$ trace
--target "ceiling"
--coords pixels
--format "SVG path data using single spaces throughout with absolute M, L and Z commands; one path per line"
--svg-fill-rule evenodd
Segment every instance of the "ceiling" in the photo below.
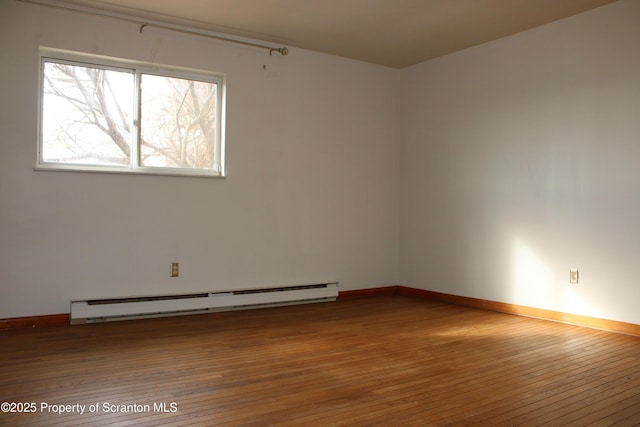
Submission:
M 433 58 L 516 33 L 610 3 L 616 0 L 63 0 L 62 2 L 126 14 L 141 18 L 237 36 L 248 37 L 291 47 L 297 47 L 355 59 L 396 68 L 402 68 Z

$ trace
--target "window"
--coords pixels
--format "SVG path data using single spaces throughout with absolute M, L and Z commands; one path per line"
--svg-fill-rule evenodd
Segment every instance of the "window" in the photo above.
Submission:
M 211 176 L 223 176 L 224 94 L 224 75 L 169 67 L 158 67 L 147 64 L 47 50 L 42 56 L 40 137 L 38 168 L 70 170 Z

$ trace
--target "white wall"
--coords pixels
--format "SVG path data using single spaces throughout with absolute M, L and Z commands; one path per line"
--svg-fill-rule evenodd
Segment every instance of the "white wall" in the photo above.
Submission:
M 403 141 L 401 159 L 400 284 L 425 289 L 640 324 L 640 282 L 636 269 L 640 254 L 640 0 L 624 0 L 617 3 L 503 39 L 411 67 L 402 71 L 402 97 Z M 569 285 L 569 268 L 580 268 L 580 285 Z
M 266 51 L 148 28 L 140 35 L 135 25 L 6 0 L 0 0 L 0 219 L 0 318 L 68 312 L 69 299 L 146 294 L 173 293 L 338 280 L 343 290 L 389 285 L 398 282 L 399 86 L 399 71 L 293 48 L 288 57 L 270 56 Z M 36 162 L 39 46 L 43 46 L 225 72 L 228 78 L 227 163 L 228 179 L 214 179 L 33 171 Z M 169 279 L 169 262 L 181 262 L 181 277 Z

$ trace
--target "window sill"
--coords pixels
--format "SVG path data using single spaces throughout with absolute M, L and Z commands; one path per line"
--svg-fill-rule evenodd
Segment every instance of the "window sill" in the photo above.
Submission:
M 133 168 L 115 167 L 101 167 L 78 165 L 39 164 L 34 167 L 34 171 L 49 171 L 90 173 L 111 174 L 142 175 L 157 176 L 189 177 L 204 178 L 226 178 L 226 175 L 208 170 L 199 170 L 172 168 L 164 168 L 142 167 Z

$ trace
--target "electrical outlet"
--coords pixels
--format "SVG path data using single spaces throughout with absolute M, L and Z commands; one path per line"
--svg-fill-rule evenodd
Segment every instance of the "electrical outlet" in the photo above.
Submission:
M 578 284 L 579 282 L 579 276 L 578 269 L 576 268 L 571 268 L 570 271 L 570 283 L 573 284 Z
M 172 263 L 171 264 L 170 277 L 178 277 L 179 275 L 179 264 L 178 262 L 174 262 Z

